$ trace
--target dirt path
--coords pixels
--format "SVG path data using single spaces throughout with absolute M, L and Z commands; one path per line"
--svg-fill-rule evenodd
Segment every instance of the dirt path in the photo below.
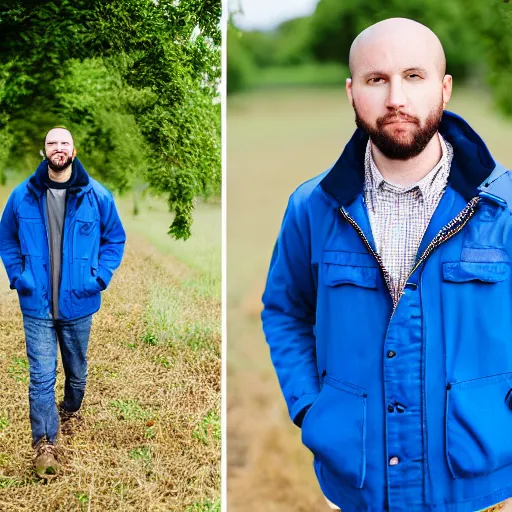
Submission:
M 28 373 L 21 317 L 15 292 L 9 290 L 5 272 L 0 272 L 0 379 L 2 390 L 0 397 L 0 510 L 80 511 L 213 510 L 220 494 L 220 337 L 215 329 L 201 331 L 201 344 L 196 343 L 198 322 L 206 319 L 214 323 L 220 320 L 220 301 L 204 298 L 183 287 L 183 278 L 189 277 L 186 266 L 156 252 L 142 239 L 130 236 L 124 259 L 109 288 L 104 294 L 102 309 L 94 318 L 89 351 L 89 378 L 83 410 L 84 422 L 82 430 L 73 437 L 64 440 L 65 462 L 62 476 L 46 485 L 35 479 L 31 469 L 30 429 L 28 413 Z M 155 315 L 165 316 L 165 301 L 159 304 L 155 289 L 179 298 L 172 303 L 173 317 L 182 318 L 181 323 L 168 326 L 169 330 L 162 334 L 154 331 Z M 62 395 L 63 373 L 59 362 L 57 399 Z

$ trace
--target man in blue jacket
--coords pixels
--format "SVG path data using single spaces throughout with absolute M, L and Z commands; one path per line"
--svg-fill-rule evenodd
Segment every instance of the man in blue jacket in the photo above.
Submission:
M 389 19 L 368 28 L 355 39 L 350 52 L 350 75 L 345 88 L 355 111 L 357 130 L 332 168 L 302 185 L 292 194 L 273 253 L 264 296 L 263 327 L 291 419 L 302 429 L 302 442 L 314 453 L 314 468 L 324 495 L 344 512 L 384 512 L 509 510 L 512 493 L 512 175 L 494 160 L 482 140 L 462 118 L 444 110 L 451 96 L 452 78 L 445 73 L 445 57 L 440 41 L 427 27 L 408 19 Z
M 77 420 L 85 391 L 87 371 L 87 352 L 92 316 L 100 307 L 100 294 L 108 285 L 114 271 L 120 264 L 124 250 L 125 234 L 110 192 L 89 176 L 77 158 L 71 133 L 65 128 L 53 128 L 45 136 L 45 158 L 32 176 L 16 187 L 10 196 L 4 210 L 0 225 L 0 253 L 12 288 L 17 290 L 23 318 L 30 372 L 29 397 L 35 468 L 38 475 L 46 479 L 57 473 L 59 466 L 59 457 L 56 445 L 60 417 L 63 434 Z M 54 391 L 57 363 L 57 343 L 60 347 L 65 376 L 64 398 L 57 409 Z

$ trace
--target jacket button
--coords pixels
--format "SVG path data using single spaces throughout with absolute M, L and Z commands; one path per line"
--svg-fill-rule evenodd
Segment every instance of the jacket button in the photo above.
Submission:
M 396 409 L 398 413 L 404 413 L 406 409 L 402 404 L 395 404 Z
M 389 404 L 387 410 L 388 408 L 388 412 L 392 413 L 394 412 L 394 408 L 393 405 Z
M 387 356 L 388 358 L 392 358 L 396 356 L 396 352 L 395 352 L 391 350 L 387 352 Z
M 389 465 L 392 466 L 396 465 L 400 462 L 399 461 L 398 457 L 391 457 L 389 461 Z

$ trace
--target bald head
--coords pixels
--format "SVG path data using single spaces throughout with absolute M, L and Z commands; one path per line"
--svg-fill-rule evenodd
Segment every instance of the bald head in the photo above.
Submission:
M 61 139 L 66 140 L 73 144 L 73 139 L 71 133 L 68 129 L 61 127 L 57 127 L 50 129 L 47 133 L 44 140 L 45 145 L 49 139 Z
M 349 64 L 351 76 L 354 77 L 361 73 L 366 73 L 372 71 L 379 61 L 388 60 L 397 55 L 403 59 L 408 60 L 411 68 L 418 68 L 435 69 L 441 78 L 446 74 L 446 59 L 442 45 L 438 37 L 427 27 L 415 21 L 404 18 L 391 18 L 372 25 L 359 34 L 352 43 L 349 55 Z

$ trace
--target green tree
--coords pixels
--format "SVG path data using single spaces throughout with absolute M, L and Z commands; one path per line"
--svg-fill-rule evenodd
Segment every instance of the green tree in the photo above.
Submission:
M 506 115 L 512 116 L 512 96 L 510 92 L 512 88 L 512 4 L 507 0 L 493 0 L 483 3 L 472 1 L 468 6 L 468 13 L 472 26 L 477 31 L 485 51 L 485 60 L 487 64 L 487 80 L 491 86 L 496 103 L 501 111 Z
M 227 90 L 229 94 L 243 90 L 249 87 L 254 74 L 256 72 L 255 65 L 252 53 L 246 47 L 242 42 L 242 38 L 244 37 L 244 33 L 229 23 L 227 30 Z
M 310 44 L 313 55 L 318 61 L 331 61 L 348 64 L 348 55 L 352 42 L 359 33 L 370 25 L 389 17 L 404 17 L 413 19 L 428 26 L 437 34 L 444 46 L 450 73 L 459 78 L 467 77 L 483 58 L 483 46 L 480 38 L 468 15 L 468 2 L 461 0 L 453 0 L 446 2 L 439 0 L 391 0 L 385 3 L 378 0 L 345 0 L 341 2 L 334 0 L 321 0 L 311 20 L 310 31 Z M 470 0 L 470 4 L 477 0 Z
M 170 0 L 56 1 L 17 0 L 0 6 L 0 141 L 26 137 L 27 132 L 13 133 L 13 127 L 25 131 L 30 123 L 50 118 L 69 124 L 77 133 L 92 168 L 120 192 L 129 188 L 135 177 L 143 176 L 154 190 L 167 196 L 170 209 L 176 214 L 169 233 L 178 238 L 187 238 L 190 234 L 193 206 L 196 198 L 220 193 L 220 108 L 218 100 L 218 87 L 220 75 L 220 0 Z M 17 160 L 0 152 L 5 165 Z

